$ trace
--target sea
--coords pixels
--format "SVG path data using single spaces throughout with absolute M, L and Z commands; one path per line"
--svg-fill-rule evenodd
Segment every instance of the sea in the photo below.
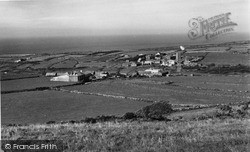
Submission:
M 122 36 L 118 35 L 112 36 L 80 36 L 58 37 L 43 37 L 21 38 L 0 38 L 0 54 L 33 54 L 54 53 L 77 52 L 97 51 L 116 50 L 132 51 L 145 48 L 150 48 L 165 47 L 181 45 L 185 46 L 199 44 L 219 43 L 235 41 L 249 40 L 249 37 L 241 34 L 223 35 L 215 39 L 209 41 L 204 38 L 200 38 L 196 40 L 190 40 L 187 35 L 182 34 L 170 35 L 165 35 L 158 34 L 154 35 L 128 35 Z

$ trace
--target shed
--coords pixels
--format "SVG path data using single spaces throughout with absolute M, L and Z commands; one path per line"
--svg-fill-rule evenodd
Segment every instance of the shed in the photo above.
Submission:
M 84 80 L 85 76 L 84 74 L 76 72 L 73 72 L 69 74 L 69 81 L 72 82 L 80 82 Z
M 44 75 L 48 77 L 57 76 L 57 73 L 55 72 L 48 72 Z
M 51 79 L 49 80 L 53 81 L 57 81 L 70 82 L 77 82 L 86 81 L 86 78 L 84 74 L 75 72 L 71 72 L 73 73 L 65 73 L 64 75 L 60 75 L 56 77 L 54 77 Z
M 51 78 L 50 81 L 58 81 L 69 82 L 69 75 L 65 74 L 66 75 L 63 75 Z

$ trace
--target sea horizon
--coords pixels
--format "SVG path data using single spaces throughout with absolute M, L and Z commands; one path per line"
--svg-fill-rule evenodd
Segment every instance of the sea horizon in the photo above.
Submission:
M 55 37 L 17 38 L 12 38 L 0 39 L 0 54 L 33 54 L 54 53 L 77 52 L 99 51 L 112 50 L 117 50 L 132 51 L 144 48 L 148 48 L 165 47 L 181 45 L 193 45 L 202 44 L 219 43 L 249 40 L 249 36 L 241 34 L 232 33 L 227 35 L 223 35 L 215 39 L 208 41 L 203 38 L 196 40 L 192 40 L 188 39 L 187 35 L 182 34 L 176 35 L 129 35 L 91 36 L 79 36 L 59 37 Z

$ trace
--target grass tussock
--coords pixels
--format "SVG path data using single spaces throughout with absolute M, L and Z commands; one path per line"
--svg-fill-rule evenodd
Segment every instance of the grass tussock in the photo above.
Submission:
M 176 152 L 185 151 L 190 152 L 194 151 L 211 152 L 223 151 L 228 152 L 242 152 L 248 150 L 250 137 L 250 119 L 239 119 L 229 118 L 224 120 L 218 119 L 214 119 L 194 121 L 179 121 L 175 122 L 153 121 L 148 122 L 142 121 L 105 122 L 93 124 L 82 123 L 78 124 L 54 124 L 40 125 L 18 126 L 2 127 L 2 139 L 7 140 L 14 140 L 18 139 L 22 140 L 26 139 L 47 140 L 63 140 L 65 145 L 65 151 L 69 152 L 72 151 L 130 151 L 135 152 L 148 151 Z

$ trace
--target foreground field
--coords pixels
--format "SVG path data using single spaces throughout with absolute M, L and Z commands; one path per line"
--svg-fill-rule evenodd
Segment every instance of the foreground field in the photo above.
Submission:
M 30 92 L 15 93 L 7 94 L 3 94 L 1 98 L 1 118 L 2 124 L 8 124 L 13 123 L 17 124 L 34 123 L 44 123 L 51 120 L 57 121 L 72 120 L 80 120 L 86 117 L 94 117 L 100 115 L 119 115 L 137 110 L 149 103 L 137 101 L 132 101 L 124 99 L 113 99 L 90 95 L 77 94 L 73 94 L 64 92 L 52 91 L 32 91 Z
M 37 140 L 35 139 L 44 140 L 63 140 L 65 147 L 64 152 L 79 151 L 129 151 L 133 152 L 146 151 L 151 151 L 192 152 L 199 152 L 197 151 L 206 152 L 246 152 L 250 150 L 249 140 L 250 138 L 250 134 L 249 119 L 235 119 L 229 118 L 222 120 L 217 119 L 211 120 L 194 121 L 184 122 L 143 122 L 138 121 L 130 122 L 108 122 L 93 124 L 64 124 L 42 125 L 35 125 L 15 127 L 3 127 L 1 131 L 3 140 L 30 139 Z

